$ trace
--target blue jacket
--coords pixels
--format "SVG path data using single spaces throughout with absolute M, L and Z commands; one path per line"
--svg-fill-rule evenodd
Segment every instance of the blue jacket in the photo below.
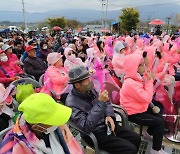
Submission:
M 70 93 L 69 93 L 67 98 L 66 101 L 66 105 L 72 108 L 72 112 L 71 119 L 76 125 L 80 129 L 86 132 L 86 133 L 95 132 L 99 132 L 105 130 L 106 127 L 105 122 L 105 118 L 108 116 L 115 117 L 113 109 L 110 103 L 108 102 L 109 103 L 100 102 L 98 99 L 98 95 L 96 91 L 94 90 L 93 89 L 92 93 L 87 94 L 83 94 L 78 91 L 77 91 L 74 87 Z
M 23 64 L 24 62 L 24 61 L 28 56 L 27 52 L 25 51 L 24 51 L 22 59 L 21 60 Z M 36 49 L 36 55 L 38 58 L 42 58 L 42 55 L 39 49 Z

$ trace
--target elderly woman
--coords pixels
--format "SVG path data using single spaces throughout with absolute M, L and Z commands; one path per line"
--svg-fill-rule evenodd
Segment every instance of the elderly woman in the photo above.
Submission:
M 19 79 L 19 76 L 17 75 L 24 74 L 23 70 L 17 65 L 9 60 L 7 56 L 2 49 L 1 51 L 0 49 L 0 83 L 6 84 L 4 85 L 7 86 L 13 81 L 17 79 Z
M 18 58 L 15 54 L 12 53 L 12 46 L 10 46 L 6 44 L 5 43 L 2 47 L 2 49 L 5 53 L 7 56 L 10 62 L 11 61 L 13 63 L 18 64 L 16 65 L 20 65 L 20 62 Z
M 45 93 L 50 94 L 50 91 L 54 91 L 59 99 L 61 98 L 61 96 L 66 88 L 68 84 L 68 74 L 64 67 L 63 66 L 62 59 L 62 55 L 59 53 L 50 53 L 47 57 L 47 61 L 49 65 L 49 66 L 45 73 L 44 78 L 44 85 L 41 91 L 41 92 Z
M 64 61 L 64 66 L 67 71 L 68 71 L 73 67 L 79 65 L 84 65 L 84 64 L 80 58 L 77 58 L 72 48 L 66 47 L 68 48 L 65 48 L 64 54 L 66 58 L 65 63 Z
M 122 79 L 124 75 L 124 61 L 125 55 L 123 54 L 125 46 L 124 46 L 122 42 L 118 41 L 118 43 L 117 41 L 114 48 L 114 52 L 112 62 L 113 68 L 115 72 L 118 77 L 122 77 L 120 78 Z
M 12 94 L 13 90 L 12 89 L 8 90 L 5 89 L 4 85 L 0 83 L 0 131 L 4 130 L 6 128 L 10 125 L 11 125 L 11 120 L 10 120 L 14 115 L 12 103 Z M 13 89 L 13 86 L 12 87 Z
M 46 153 L 47 154 L 70 154 L 70 153 L 63 136 L 58 126 L 64 125 L 69 119 L 71 115 L 72 110 L 68 107 L 62 105 L 54 101 L 51 97 L 46 94 L 37 93 L 31 95 L 24 100 L 20 105 L 18 109 L 22 111 L 22 115 L 20 115 L 15 124 L 13 128 L 8 132 L 3 140 L 1 145 L 0 152 L 2 154 L 40 154 Z

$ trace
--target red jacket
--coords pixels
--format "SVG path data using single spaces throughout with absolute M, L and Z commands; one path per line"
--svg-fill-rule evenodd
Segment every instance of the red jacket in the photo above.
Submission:
M 15 63 L 11 62 L 8 60 L 8 62 L 0 62 L 0 67 L 4 69 L 0 69 L 0 83 L 7 84 L 8 84 L 14 80 L 13 77 L 14 77 L 18 74 L 22 74 L 24 73 L 22 69 L 17 65 Z M 3 70 L 6 72 L 1 71 Z
M 17 58 L 16 54 L 10 53 L 12 54 L 7 54 L 8 60 L 9 61 L 15 63 L 17 61 L 19 61 L 18 56 Z

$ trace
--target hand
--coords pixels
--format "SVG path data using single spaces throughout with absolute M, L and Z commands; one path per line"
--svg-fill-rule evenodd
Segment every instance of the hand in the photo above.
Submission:
M 102 102 L 108 102 L 109 100 L 109 98 L 107 90 L 102 91 L 104 92 L 100 91 L 99 94 L 98 100 Z
M 19 76 L 15 76 L 15 80 L 18 80 L 22 78 Z
M 20 65 L 20 61 L 16 60 L 18 61 L 15 61 L 16 66 L 17 65 Z
M 0 103 L 0 109 L 2 109 L 3 105 L 4 104 Z
M 12 78 L 8 78 L 12 81 L 16 80 L 16 78 L 14 77 L 10 77 Z
M 159 113 L 160 112 L 160 108 L 158 106 L 154 106 L 152 109 L 153 113 Z
M 106 125 L 108 125 L 109 122 L 111 126 L 111 131 L 114 131 L 115 127 L 114 120 L 109 116 L 107 116 L 105 120 Z
M 150 80 L 154 77 L 152 77 L 152 72 L 150 70 L 146 70 L 148 71 L 146 72 L 148 80 Z
M 66 124 L 61 126 L 60 127 L 61 131 L 64 138 L 67 144 L 71 139 L 72 137 L 73 136 L 69 129 L 67 125 Z

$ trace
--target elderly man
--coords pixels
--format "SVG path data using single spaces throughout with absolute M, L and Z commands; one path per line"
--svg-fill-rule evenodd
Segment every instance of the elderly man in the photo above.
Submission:
M 84 66 L 79 66 L 72 68 L 69 72 L 69 83 L 73 85 L 73 89 L 69 94 L 66 100 L 66 105 L 72 108 L 72 114 L 71 118 L 74 123 L 82 130 L 88 133 L 93 132 L 96 137 L 98 142 L 99 148 L 112 154 L 136 154 L 138 150 L 141 141 L 139 136 L 135 133 L 130 131 L 125 128 L 119 126 L 115 121 L 115 117 L 112 106 L 109 102 L 108 93 L 107 91 L 100 91 L 99 94 L 94 90 L 92 81 L 90 79 L 90 75 Z M 90 139 L 86 136 L 82 135 L 83 139 L 91 145 Z
M 24 69 L 27 74 L 32 75 L 37 79 L 35 80 L 39 80 L 40 76 L 45 73 L 45 72 L 47 68 L 46 64 L 43 61 L 43 60 L 37 57 L 36 56 L 36 51 L 34 47 L 32 46 L 28 46 L 26 49 L 26 51 L 28 55 L 29 56 L 25 59 L 24 64 Z
M 50 154 L 70 154 L 70 153 L 64 139 L 62 134 L 59 128 L 59 126 L 63 125 L 67 122 L 70 117 L 72 110 L 68 107 L 59 104 L 52 99 L 49 95 L 41 93 L 36 93 L 38 94 L 33 94 L 26 98 L 20 105 L 18 109 L 24 113 L 19 116 L 14 127 L 7 133 L 5 137 L 0 146 L 0 153 L 3 154 L 45 154 L 43 153 Z

